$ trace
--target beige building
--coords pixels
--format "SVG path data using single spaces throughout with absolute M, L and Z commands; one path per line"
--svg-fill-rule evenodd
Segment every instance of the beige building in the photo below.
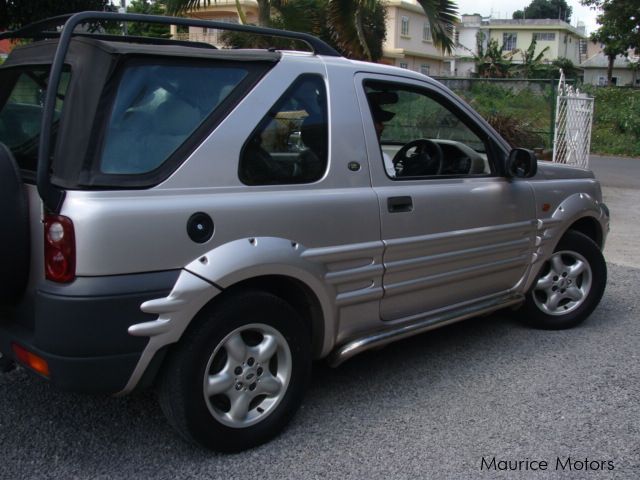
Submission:
M 417 71 L 429 75 L 440 75 L 449 74 L 451 59 L 446 59 L 440 50 L 434 46 L 431 33 L 431 29 L 426 16 L 416 0 L 387 0 L 387 34 L 386 41 L 383 47 L 383 58 L 380 62 Z M 237 23 L 238 17 L 235 0 L 212 0 L 209 5 L 202 5 L 199 9 L 190 12 L 189 17 Z M 221 46 L 219 31 L 212 29 L 190 27 L 188 36 L 190 40 L 201 41 Z M 241 6 L 247 17 L 248 23 L 257 23 L 258 6 L 256 0 L 240 0 Z M 180 35 L 172 32 L 179 38 L 187 34 Z
M 619 86 L 640 86 L 640 77 L 637 68 L 632 68 L 640 62 L 640 57 L 626 57 L 622 55 L 618 55 L 614 62 L 612 78 L 613 84 Z M 607 84 L 608 57 L 601 52 L 582 63 L 580 66 L 584 71 L 584 83 L 589 84 L 603 86 Z
M 523 51 L 529 47 L 534 38 L 536 42 L 536 56 L 546 47 L 550 47 L 544 54 L 544 58 L 549 61 L 561 58 L 567 58 L 577 65 L 586 59 L 586 35 L 581 31 L 561 20 L 549 19 L 512 20 L 500 20 L 492 19 L 489 24 L 490 38 L 496 40 L 498 44 L 502 46 L 505 53 L 515 49 Z M 516 55 L 513 60 L 517 62 L 521 59 Z
M 194 18 L 232 23 L 239 23 L 239 19 L 236 4 L 236 0 L 212 0 L 208 6 L 201 1 L 201 5 L 199 9 L 190 11 L 188 16 Z M 199 41 L 213 44 L 217 46 L 222 46 L 222 42 L 220 39 L 220 31 L 216 29 L 203 28 L 197 27 L 189 27 L 189 34 L 178 34 L 174 26 L 171 33 L 177 38 L 182 38 L 186 37 L 192 41 Z M 240 5 L 247 19 L 247 23 L 258 24 L 258 3 L 254 0 L 239 0 Z
M 423 10 L 416 0 L 390 0 L 386 1 L 387 9 L 387 23 L 386 38 L 383 48 L 383 56 L 382 63 L 393 65 L 434 76 L 451 74 L 450 64 L 451 58 L 444 55 L 442 51 L 434 46 L 431 29 L 428 19 Z
M 469 76 L 474 72 L 475 66 L 472 57 L 477 53 L 477 43 L 476 39 L 479 32 L 483 32 L 485 48 L 489 40 L 495 40 L 503 49 L 503 53 L 507 54 L 515 50 L 524 51 L 529 47 L 533 39 L 536 39 L 536 56 L 548 47 L 544 55 L 544 61 L 550 62 L 556 59 L 564 57 L 570 60 L 577 66 L 588 58 L 587 49 L 590 43 L 584 32 L 584 26 L 574 27 L 563 21 L 552 19 L 539 19 L 517 20 L 484 18 L 477 14 L 464 14 L 458 27 L 459 39 L 455 54 L 456 58 L 455 69 L 457 76 Z M 517 53 L 512 56 L 513 63 L 518 63 L 522 61 L 522 55 Z

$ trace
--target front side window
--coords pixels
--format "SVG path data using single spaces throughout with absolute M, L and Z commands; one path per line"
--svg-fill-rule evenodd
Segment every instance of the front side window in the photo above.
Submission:
M 242 182 L 249 185 L 301 184 L 315 182 L 323 176 L 327 166 L 328 156 L 328 126 L 326 89 L 322 77 L 310 74 L 305 74 L 298 78 L 276 103 L 260 122 L 243 147 L 239 165 L 239 177 Z
M 3 94 L 0 94 L 0 142 L 4 143 L 12 152 L 20 168 L 29 171 L 35 171 L 37 166 L 38 148 L 42 116 L 49 74 L 49 67 L 28 67 L 30 68 L 9 69 L 2 72 L 0 78 Z M 70 78 L 70 73 L 67 68 L 62 74 L 56 100 L 54 115 L 53 134 L 57 129 L 57 125 L 62 109 L 63 102 Z
M 485 143 L 465 122 L 462 115 L 435 96 L 414 87 L 384 82 L 365 82 L 365 90 L 377 136 L 379 140 L 385 170 L 390 179 L 401 179 L 438 176 L 464 176 L 487 175 L 492 173 Z
M 240 66 L 179 64 L 169 65 L 146 64 L 129 65 L 122 75 L 105 133 L 102 153 L 99 165 L 100 172 L 105 174 L 126 175 L 148 173 L 160 167 L 194 132 L 216 109 L 248 74 L 247 69 Z

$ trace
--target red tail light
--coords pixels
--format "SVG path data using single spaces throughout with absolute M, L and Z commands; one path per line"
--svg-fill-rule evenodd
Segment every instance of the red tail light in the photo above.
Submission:
M 27 366 L 46 377 L 50 377 L 50 371 L 46 360 L 27 350 L 23 347 L 15 343 L 12 343 L 12 348 L 14 352 L 16 360 Z
M 60 283 L 68 283 L 75 279 L 76 256 L 74 228 L 72 221 L 67 217 L 56 215 L 46 215 L 44 221 L 45 269 L 45 275 L 47 279 Z

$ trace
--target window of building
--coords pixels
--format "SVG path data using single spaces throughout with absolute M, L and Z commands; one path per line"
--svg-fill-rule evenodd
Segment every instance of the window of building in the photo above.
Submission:
M 580 41 L 580 45 L 579 47 L 581 56 L 582 55 L 587 55 L 588 44 L 586 39 L 581 39 Z
M 310 74 L 306 74 L 299 77 L 262 119 L 243 147 L 240 159 L 239 176 L 242 182 L 249 185 L 301 184 L 315 182 L 322 177 L 326 169 L 328 158 L 328 131 L 326 90 L 322 77 Z
M 421 73 L 425 75 L 429 75 L 430 73 L 430 66 L 427 64 L 422 64 L 420 68 L 420 73 Z
M 409 17 L 407 16 L 402 16 L 401 19 L 401 35 L 404 36 L 409 36 Z
M 537 32 L 533 34 L 533 36 L 534 40 L 539 41 L 555 41 L 555 32 Z
M 511 51 L 516 49 L 517 41 L 517 33 L 509 33 L 505 32 L 504 34 L 503 32 L 503 43 L 502 50 L 505 51 Z
M 404 69 L 408 69 L 408 63 L 404 62 L 400 62 L 399 65 L 399 67 Z
M 423 26 L 423 41 L 431 42 L 432 41 L 432 37 L 431 26 L 428 22 L 425 22 Z

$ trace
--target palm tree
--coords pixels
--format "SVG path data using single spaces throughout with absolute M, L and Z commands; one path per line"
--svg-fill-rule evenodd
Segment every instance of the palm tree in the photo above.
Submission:
M 518 65 L 518 69 L 524 78 L 529 78 L 530 74 L 538 67 L 542 65 L 546 51 L 550 49 L 549 45 L 542 50 L 537 56 L 535 53 L 537 43 L 534 37 L 528 48 L 524 51 L 517 51 L 521 54 L 522 60 L 522 64 Z
M 485 33 L 480 31 L 476 36 L 476 52 L 464 47 L 471 55 L 471 57 L 466 57 L 473 60 L 475 64 L 478 77 L 483 78 L 505 78 L 509 76 L 509 71 L 512 64 L 512 57 L 514 52 L 510 52 L 504 56 L 503 49 L 495 39 L 489 39 L 485 48 L 485 43 L 486 37 Z
M 329 0 L 329 11 L 328 18 L 330 27 L 339 46 L 350 51 L 350 56 L 372 61 L 377 60 L 372 53 L 365 28 L 367 17 L 372 15 L 379 8 L 383 8 L 384 4 L 379 0 Z M 454 47 L 453 32 L 454 27 L 457 22 L 457 6 L 453 0 L 417 0 L 427 17 L 431 27 L 433 41 L 435 45 L 447 53 L 451 53 Z
M 371 28 L 380 24 L 380 19 L 384 19 L 384 2 L 380 0 L 319 0 L 320 4 L 326 5 L 328 27 L 332 38 L 337 47 L 350 57 L 373 61 L 378 60 L 382 54 L 381 46 L 384 39 L 384 28 Z M 431 26 L 432 36 L 435 45 L 450 54 L 454 46 L 453 29 L 457 19 L 457 6 L 453 0 L 418 0 L 426 15 Z M 294 0 L 256 0 L 258 5 L 258 25 L 265 26 L 272 26 L 272 13 L 278 14 L 287 4 L 291 4 Z M 216 0 L 165 0 L 168 14 L 182 14 L 216 2 Z M 235 1 L 241 17 L 242 13 L 238 0 Z M 288 24 L 283 27 L 289 28 Z

